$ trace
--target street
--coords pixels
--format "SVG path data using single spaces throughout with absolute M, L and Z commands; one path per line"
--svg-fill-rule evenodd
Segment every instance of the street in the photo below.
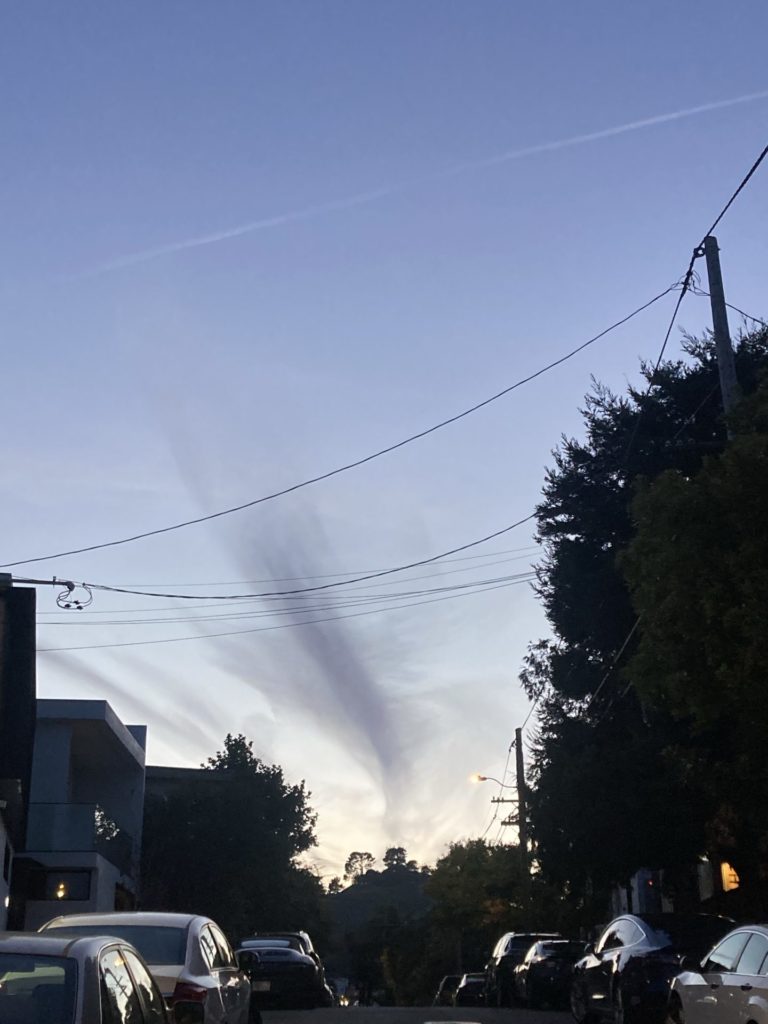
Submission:
M 441 1024 L 449 1022 L 475 1022 L 479 1024 L 563 1024 L 571 1019 L 570 1014 L 562 1011 L 515 1009 L 503 1009 L 432 1007 L 352 1007 L 303 1011 L 263 1012 L 263 1024 L 427 1024 L 432 1021 Z

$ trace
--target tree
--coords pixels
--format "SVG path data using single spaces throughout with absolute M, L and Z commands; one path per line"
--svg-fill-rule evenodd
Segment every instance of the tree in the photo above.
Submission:
M 530 645 L 521 679 L 530 697 L 539 701 L 539 734 L 535 745 L 531 777 L 530 816 L 536 857 L 546 875 L 559 883 L 565 894 L 583 906 L 591 893 L 597 904 L 611 884 L 622 883 L 642 866 L 671 868 L 669 878 L 704 852 L 711 802 L 675 752 L 686 740 L 687 724 L 662 705 L 643 702 L 627 683 L 619 661 L 631 658 L 645 631 L 644 619 L 635 627 L 636 614 L 619 559 L 635 535 L 631 502 L 640 479 L 654 479 L 667 470 L 694 477 L 706 457 L 725 449 L 725 426 L 719 407 L 717 369 L 711 340 L 687 339 L 688 362 L 665 362 L 656 373 L 645 367 L 646 386 L 620 398 L 596 383 L 585 404 L 585 439 L 563 438 L 546 477 L 542 501 L 537 510 L 538 538 L 544 550 L 536 584 L 552 630 L 552 638 Z M 768 331 L 742 336 L 736 352 L 737 368 L 744 392 L 754 392 L 762 368 L 768 365 Z M 663 807 L 675 803 L 675 828 L 664 820 Z
M 768 661 L 765 624 L 768 592 L 768 381 L 740 405 L 733 419 L 737 434 L 721 454 L 707 458 L 697 474 L 668 471 L 640 489 L 633 506 L 637 532 L 622 561 L 643 631 L 626 675 L 646 704 L 663 708 L 687 727 L 689 739 L 675 751 L 693 781 L 706 791 L 714 809 L 707 833 L 708 847 L 735 866 L 753 905 L 768 909 L 764 867 L 768 859 L 768 761 L 765 756 L 765 738 L 768 733 L 768 703 L 765 698 Z
M 345 864 L 344 871 L 344 877 L 354 883 L 358 883 L 362 879 L 366 872 L 372 869 L 375 862 L 373 855 L 368 852 L 363 852 L 355 851 L 350 854 Z
M 297 864 L 297 857 L 315 844 L 314 828 L 316 819 L 304 783 L 288 785 L 279 766 L 265 764 L 252 753 L 252 744 L 242 736 L 227 735 L 223 749 L 208 760 L 206 768 L 183 775 L 164 791 L 146 799 L 142 861 L 142 906 L 151 909 L 205 913 L 219 922 L 235 940 L 255 929 L 274 927 L 306 927 L 310 917 L 320 926 L 321 884 L 311 873 Z
M 407 855 L 406 850 L 402 847 L 392 847 L 387 849 L 383 857 L 383 862 L 386 870 L 388 870 L 406 867 L 407 861 Z

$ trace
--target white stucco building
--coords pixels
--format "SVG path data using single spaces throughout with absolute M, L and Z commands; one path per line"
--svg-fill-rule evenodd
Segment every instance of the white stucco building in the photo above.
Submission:
M 34 929 L 57 914 L 133 908 L 138 881 L 144 793 L 146 726 L 124 726 L 106 700 L 38 700 L 25 854 L 25 928 Z

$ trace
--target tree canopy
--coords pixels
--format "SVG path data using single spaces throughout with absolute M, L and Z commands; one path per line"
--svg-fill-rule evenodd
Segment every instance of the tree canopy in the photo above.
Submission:
M 766 614 L 768 607 L 768 381 L 740 405 L 734 419 L 735 436 L 720 455 L 708 457 L 695 475 L 669 470 L 640 488 L 633 505 L 636 533 L 622 561 L 643 628 L 627 674 L 643 702 L 663 710 L 688 727 L 688 740 L 675 751 L 692 781 L 705 789 L 713 809 L 706 836 L 708 846 L 735 866 L 754 897 L 768 853 L 768 760 L 765 756 L 765 738 L 768 733 Z
M 726 427 L 720 408 L 717 369 L 711 340 L 687 339 L 688 360 L 663 363 L 656 373 L 645 367 L 645 385 L 619 397 L 596 383 L 584 406 L 585 438 L 563 438 L 545 480 L 542 501 L 537 510 L 538 537 L 544 551 L 536 585 L 552 630 L 551 638 L 531 644 L 521 678 L 530 698 L 539 700 L 539 730 L 534 749 L 530 802 L 531 824 L 537 859 L 547 876 L 576 898 L 601 904 L 608 886 L 626 881 L 639 867 L 666 867 L 669 881 L 707 850 L 708 825 L 714 813 L 712 796 L 677 752 L 690 741 L 689 722 L 666 703 L 652 699 L 650 684 L 636 690 L 626 662 L 638 667 L 641 650 L 649 677 L 646 611 L 637 624 L 637 611 L 660 600 L 665 592 L 663 580 L 643 591 L 638 577 L 631 592 L 624 570 L 643 561 L 642 553 L 626 563 L 621 559 L 634 540 L 642 505 L 632 505 L 637 491 L 669 470 L 679 480 L 695 479 L 708 460 L 720 458 L 727 447 Z M 736 351 L 737 370 L 745 394 L 753 394 L 768 360 L 768 330 L 741 336 Z M 703 574 L 709 562 L 709 548 L 699 564 Z M 713 542 L 702 534 L 698 529 L 699 544 Z
M 208 759 L 202 770 L 189 772 L 162 790 L 149 792 L 145 804 L 142 874 L 142 906 L 147 909 L 194 911 L 212 916 L 237 940 L 254 929 L 300 927 L 322 929 L 321 913 L 322 885 L 312 872 L 300 866 L 297 858 L 315 844 L 314 828 L 316 817 L 308 802 L 310 796 L 303 783 L 288 785 L 279 766 L 265 764 L 252 752 L 252 744 L 243 736 L 226 736 L 223 749 Z

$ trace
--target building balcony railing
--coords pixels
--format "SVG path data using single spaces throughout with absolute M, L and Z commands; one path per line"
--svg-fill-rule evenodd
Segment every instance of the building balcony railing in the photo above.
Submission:
M 27 850 L 37 852 L 94 852 L 100 854 L 124 874 L 133 875 L 135 866 L 134 838 L 108 816 L 98 804 L 71 803 L 30 803 L 27 830 Z

